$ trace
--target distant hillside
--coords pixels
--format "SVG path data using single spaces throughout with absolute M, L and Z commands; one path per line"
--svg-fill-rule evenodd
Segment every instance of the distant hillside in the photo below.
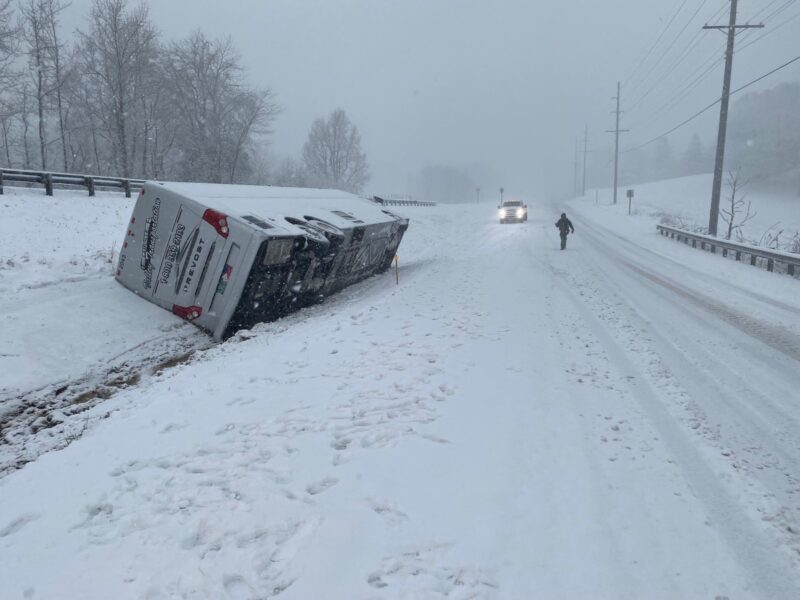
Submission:
M 767 185 L 800 196 L 800 83 L 786 83 L 768 90 L 746 94 L 733 103 L 727 141 L 726 168 L 741 167 L 744 174 L 750 177 L 753 183 Z

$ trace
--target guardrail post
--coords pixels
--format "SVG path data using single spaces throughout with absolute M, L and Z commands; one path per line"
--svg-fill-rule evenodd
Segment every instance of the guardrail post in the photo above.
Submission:
M 795 274 L 795 265 L 790 263 L 790 264 L 787 265 L 787 271 L 790 276 L 794 276 Z
M 87 187 L 88 191 L 88 195 L 91 197 L 94 197 L 96 192 L 94 178 L 92 177 L 86 177 L 85 179 L 85 183 Z
M 51 173 L 45 173 L 44 176 L 45 191 L 47 196 L 53 196 L 53 182 Z
M 727 248 L 723 248 L 723 257 L 727 257 L 728 253 L 728 252 Z
M 712 253 L 716 253 L 716 246 L 713 244 L 711 244 L 711 251 Z
M 697 242 L 694 238 L 692 241 L 692 247 L 695 248 L 697 247 L 697 243 L 695 242 Z
M 4 194 L 3 189 L 3 174 L 1 169 L 0 172 L 0 195 L 2 195 Z
M 125 196 L 128 198 L 132 197 L 131 196 L 131 191 L 130 180 L 127 179 L 123 180 L 123 185 L 125 192 Z
M 753 255 L 752 253 L 750 262 L 751 266 L 756 266 L 757 261 L 757 257 L 754 253 Z
M 774 261 L 771 257 L 770 259 L 769 257 L 767 265 L 767 269 L 770 273 L 771 272 L 774 270 Z
M 740 261 L 741 259 L 741 251 L 736 251 L 735 258 L 736 261 Z

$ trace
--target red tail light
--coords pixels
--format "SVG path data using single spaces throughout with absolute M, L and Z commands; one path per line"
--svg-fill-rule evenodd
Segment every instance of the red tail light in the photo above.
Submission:
M 218 211 L 211 209 L 207 209 L 204 213 L 203 220 L 210 224 L 217 232 L 222 237 L 227 238 L 229 234 L 229 230 L 226 215 Z
M 191 306 L 185 307 L 177 305 L 173 305 L 172 312 L 176 315 L 188 321 L 192 321 L 200 317 L 202 313 L 202 308 L 198 306 Z

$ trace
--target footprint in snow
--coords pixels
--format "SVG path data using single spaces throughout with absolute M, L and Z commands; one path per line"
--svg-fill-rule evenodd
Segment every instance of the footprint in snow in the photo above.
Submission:
M 309 485 L 306 488 L 307 493 L 311 495 L 317 495 L 325 491 L 331 487 L 338 483 L 338 479 L 331 477 L 326 477 L 320 481 Z
M 253 590 L 247 583 L 241 575 L 226 575 L 223 579 L 223 585 L 226 593 L 233 599 L 239 599 L 243 600 L 252 598 L 253 594 Z
M 39 515 L 35 514 L 25 514 L 15 519 L 0 530 L 0 538 L 7 537 L 17 532 L 31 522 L 39 518 Z

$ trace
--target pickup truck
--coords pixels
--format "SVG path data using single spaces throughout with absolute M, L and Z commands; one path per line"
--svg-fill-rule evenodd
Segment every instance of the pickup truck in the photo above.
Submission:
M 499 219 L 501 224 L 504 224 L 514 222 L 526 222 L 528 219 L 528 207 L 522 201 L 505 201 L 498 207 L 499 211 Z

